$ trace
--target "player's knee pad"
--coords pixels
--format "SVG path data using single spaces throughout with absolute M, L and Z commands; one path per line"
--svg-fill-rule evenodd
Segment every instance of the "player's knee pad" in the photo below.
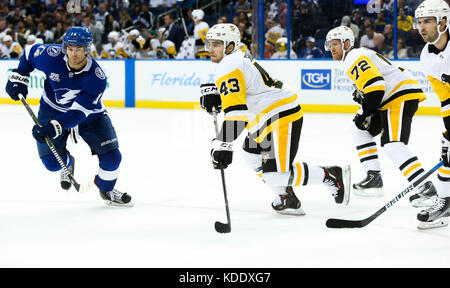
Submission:
M 261 154 L 257 154 L 246 152 L 248 151 L 243 150 L 243 153 L 242 153 L 244 161 L 255 171 L 258 172 L 262 170 L 262 158 Z
M 117 170 L 119 168 L 122 157 L 120 151 L 117 149 L 111 151 L 104 154 L 98 155 L 100 168 L 104 170 L 111 171 Z
M 289 185 L 289 182 L 291 174 L 290 172 L 263 172 L 262 177 L 265 183 L 270 186 L 280 186 L 285 187 Z
M 61 166 L 55 157 L 56 156 L 50 155 L 48 155 L 41 158 L 42 163 L 43 163 L 47 170 L 54 172 L 59 171 L 61 168 Z M 61 156 L 63 159 L 66 165 L 69 165 L 68 160 L 69 159 L 67 154 L 62 154 Z

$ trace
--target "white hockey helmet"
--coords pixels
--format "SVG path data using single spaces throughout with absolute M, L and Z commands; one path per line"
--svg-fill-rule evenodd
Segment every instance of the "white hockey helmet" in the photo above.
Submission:
M 130 36 L 134 36 L 138 37 L 140 34 L 139 30 L 135 29 L 132 29 L 129 33 Z
M 204 16 L 204 11 L 200 9 L 196 9 L 192 11 L 192 18 L 195 20 L 203 20 Z
M 240 43 L 241 36 L 238 28 L 236 25 L 228 23 L 223 23 L 221 24 L 217 24 L 210 28 L 207 33 L 206 38 L 205 49 L 208 50 L 208 41 L 214 40 L 218 40 L 224 42 L 224 48 L 223 53 L 225 57 L 225 51 L 229 44 L 234 43 L 234 49 L 232 53 L 237 50 Z
M 117 42 L 119 39 L 119 33 L 116 31 L 112 31 L 108 33 L 108 39 L 113 39 Z
M 449 20 L 450 16 L 450 8 L 446 1 L 442 0 L 424 0 L 418 7 L 415 11 L 415 17 L 413 27 L 415 29 L 419 29 L 418 20 L 419 18 L 430 17 L 435 17 L 438 25 L 437 30 L 439 34 L 438 38 L 434 42 L 429 44 L 435 44 L 440 39 L 441 35 L 445 33 L 450 26 Z M 439 25 L 445 16 L 447 20 L 447 27 L 443 32 L 439 31 Z
M 12 37 L 9 35 L 7 35 L 3 37 L 2 42 L 12 42 Z
M 354 47 L 355 39 L 353 31 L 348 27 L 346 26 L 340 26 L 331 30 L 327 33 L 326 40 L 324 46 L 324 47 L 326 51 L 330 51 L 330 47 L 329 42 L 332 40 L 340 40 L 342 45 L 343 55 L 341 60 L 343 60 L 346 52 L 353 47 Z M 344 45 L 347 40 L 351 41 L 350 42 L 350 47 L 346 50 L 344 49 Z
M 32 35 L 27 36 L 27 42 L 33 42 L 33 44 L 36 40 L 36 36 L 31 34 Z

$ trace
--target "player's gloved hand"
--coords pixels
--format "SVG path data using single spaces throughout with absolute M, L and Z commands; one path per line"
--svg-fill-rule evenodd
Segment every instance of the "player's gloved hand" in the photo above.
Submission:
M 358 89 L 356 85 L 354 85 L 355 90 L 354 91 L 352 94 L 353 98 L 354 101 L 360 104 L 361 104 L 364 97 L 364 94 Z
M 55 120 L 51 120 L 50 122 L 40 127 L 38 125 L 34 125 L 32 132 L 33 136 L 36 140 L 36 141 L 40 143 L 44 143 L 45 142 L 45 138 L 47 135 L 50 139 L 54 139 L 56 138 L 62 134 L 62 127 L 59 122 Z
M 370 123 L 371 121 L 372 115 L 370 115 L 368 116 L 360 112 L 358 112 L 355 116 L 353 120 L 357 128 L 361 130 L 368 130 L 370 127 Z
M 223 142 L 216 139 L 213 139 L 212 144 L 211 154 L 213 166 L 216 169 L 225 169 L 229 166 L 228 165 L 232 163 L 233 152 L 232 147 L 232 143 L 230 142 Z
M 450 155 L 449 151 L 450 145 L 450 136 L 448 135 L 448 131 L 443 134 L 442 143 L 442 150 L 441 157 L 444 162 L 444 166 L 446 167 L 450 167 Z
M 210 114 L 214 112 L 218 113 L 221 111 L 221 107 L 222 105 L 220 95 L 216 86 L 214 83 L 205 83 L 200 86 L 201 93 L 200 102 L 202 108 L 206 110 Z
M 22 94 L 25 99 L 28 93 L 29 75 L 30 74 L 21 72 L 17 69 L 13 69 L 8 81 L 6 85 L 6 91 L 11 98 L 16 101 L 20 100 L 19 99 L 18 94 Z

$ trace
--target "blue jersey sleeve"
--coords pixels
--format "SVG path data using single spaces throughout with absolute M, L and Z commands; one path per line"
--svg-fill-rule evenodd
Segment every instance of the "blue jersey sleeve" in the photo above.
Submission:
M 54 45 L 36 44 L 28 48 L 27 48 L 22 56 L 18 67 L 19 71 L 25 73 L 29 73 L 36 69 L 45 72 L 45 68 L 49 66 L 49 63 L 52 63 L 53 60 L 62 53 L 61 46 L 59 45 Z

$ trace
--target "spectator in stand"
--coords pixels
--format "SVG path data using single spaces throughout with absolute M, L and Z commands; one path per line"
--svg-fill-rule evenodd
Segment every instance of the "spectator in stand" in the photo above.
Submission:
M 248 13 L 252 13 L 252 9 L 251 4 L 246 1 L 248 0 L 238 0 L 237 3 L 234 4 L 234 12 L 235 14 L 239 14 L 241 12 Z
M 247 30 L 247 24 L 244 22 L 240 22 L 238 26 L 239 30 L 241 34 L 241 42 L 243 43 L 249 48 L 252 42 L 252 38 L 250 34 L 248 34 L 246 30 Z
M 167 40 L 172 41 L 175 45 L 176 51 L 178 52 L 185 37 L 185 33 L 182 28 L 181 29 L 177 23 L 175 23 L 175 16 L 172 14 L 166 14 L 164 17 L 164 23 L 167 28 L 168 26 L 168 31 L 169 33 L 167 39 Z
M 393 49 L 393 25 L 391 24 L 387 24 L 384 29 L 383 33 L 385 41 L 384 39 L 384 42 L 385 44 L 389 50 Z
M 310 59 L 317 58 L 323 58 L 323 52 L 317 47 L 316 46 L 315 42 L 315 38 L 314 38 L 310 36 L 306 38 L 306 48 L 301 51 L 299 57 L 300 58 Z
M 229 21 L 227 17 L 226 16 L 222 16 L 218 18 L 217 23 L 218 24 L 228 23 Z
M 413 27 L 413 17 L 409 15 L 406 15 L 405 9 L 402 7 L 398 9 L 397 23 L 397 27 L 400 35 L 400 37 L 406 37 L 407 32 L 409 32 Z
M 384 42 L 385 38 L 383 34 L 379 33 L 376 33 L 373 39 L 375 47 L 372 49 L 376 52 L 384 56 L 388 54 L 391 50 L 386 46 Z
M 149 4 L 145 3 L 141 5 L 141 11 L 139 15 L 133 22 L 133 23 L 139 30 L 144 28 L 148 30 L 149 29 L 153 29 L 154 25 L 154 17 L 153 13 L 149 11 L 150 7 Z
M 88 28 L 90 29 L 91 34 L 93 38 L 93 43 L 95 46 L 97 51 L 102 51 L 102 33 L 100 29 L 95 25 L 96 21 L 94 16 L 93 15 L 89 16 L 87 15 L 83 17 L 83 25 Z M 62 31 L 64 31 L 63 28 Z M 61 34 L 60 37 L 62 36 Z
M 375 32 L 380 33 L 382 33 L 383 32 L 386 25 L 387 25 L 385 17 L 385 13 L 383 11 L 377 14 L 377 19 L 376 19 L 374 24 L 375 26 Z
M 104 3 L 98 5 L 98 13 L 95 14 L 95 20 L 101 22 L 104 26 L 105 24 L 106 18 L 109 14 Z
M 119 23 L 115 20 L 112 14 L 108 14 L 106 17 L 104 24 L 103 43 L 107 43 L 108 41 L 107 35 L 111 32 L 114 31 L 120 31 L 120 27 Z
M 359 27 L 361 27 L 363 26 L 363 22 L 364 20 L 363 15 L 361 11 L 361 9 L 357 8 L 355 9 L 354 9 L 352 13 L 353 15 L 352 19 L 352 23 L 353 23 Z
M 407 59 L 408 57 L 408 53 L 407 48 L 404 43 L 404 39 L 402 38 L 398 38 L 397 41 L 397 58 L 400 59 Z M 388 58 L 394 58 L 394 52 L 392 49 L 391 51 L 388 55 Z
M 62 38 L 65 33 L 65 30 L 63 25 L 60 21 L 56 23 L 56 26 L 53 32 L 54 34 L 54 42 L 58 44 L 61 44 L 62 42 Z M 100 36 L 101 38 L 101 33 Z
M 353 32 L 355 38 L 357 38 L 359 34 L 359 30 L 360 30 L 358 26 L 352 23 L 351 22 L 351 17 L 346 15 L 347 16 L 343 16 L 341 20 L 341 26 L 345 26 L 350 28 Z
M 54 39 L 54 33 L 46 28 L 46 24 L 42 22 L 40 22 L 37 27 L 38 29 L 37 34 L 36 32 L 36 37 L 41 38 L 42 38 L 45 44 L 53 43 Z
M 425 44 L 417 29 L 413 29 L 407 34 L 406 38 L 407 36 L 405 43 L 407 47 L 407 53 L 409 58 L 419 58 L 422 50 Z
M 126 9 L 122 9 L 119 13 L 119 18 L 120 16 L 119 22 L 120 28 L 126 30 L 131 29 L 129 28 L 133 26 L 133 22 L 130 15 Z
M 375 47 L 373 40 L 373 39 L 375 35 L 374 27 L 371 25 L 365 27 L 365 34 L 361 37 L 360 44 L 361 47 L 364 47 L 372 49 Z

